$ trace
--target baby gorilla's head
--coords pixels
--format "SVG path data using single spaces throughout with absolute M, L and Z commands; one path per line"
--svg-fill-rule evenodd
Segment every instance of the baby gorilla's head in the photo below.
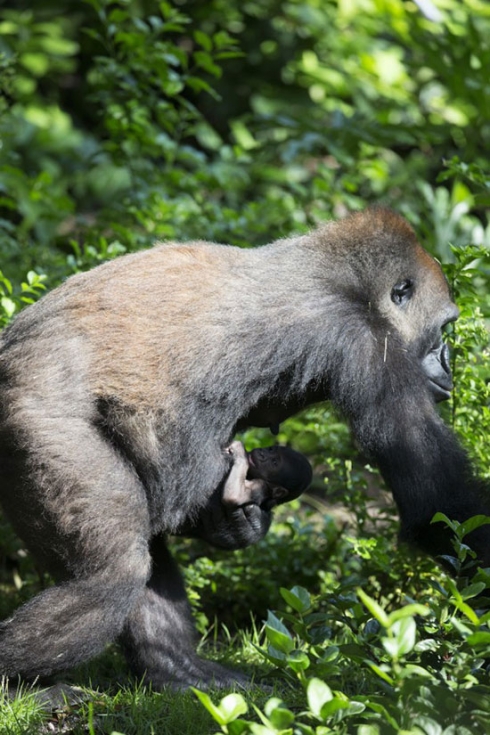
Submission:
M 247 476 L 250 479 L 261 479 L 278 489 L 272 495 L 277 502 L 287 502 L 299 496 L 310 484 L 312 480 L 312 468 L 306 457 L 290 448 L 282 446 L 274 446 L 266 448 L 258 448 L 253 450 L 248 454 L 249 468 Z

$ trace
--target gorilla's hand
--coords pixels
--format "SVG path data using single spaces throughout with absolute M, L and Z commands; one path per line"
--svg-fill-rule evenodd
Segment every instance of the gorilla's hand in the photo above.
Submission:
M 255 503 L 249 503 L 239 506 L 229 507 L 222 503 L 220 498 L 213 498 L 202 511 L 195 522 L 187 522 L 179 528 L 176 535 L 193 538 L 199 538 L 216 547 L 228 550 L 235 550 L 246 547 L 262 539 L 269 529 L 272 518 L 271 511 Z
M 209 514 L 205 519 L 199 519 L 207 523 L 206 532 L 200 536 L 213 546 L 229 550 L 244 548 L 257 542 L 265 536 L 269 529 L 273 514 L 256 503 L 248 503 L 231 509 L 226 509 L 225 514 L 221 512 L 225 506 L 221 506 L 221 511 Z

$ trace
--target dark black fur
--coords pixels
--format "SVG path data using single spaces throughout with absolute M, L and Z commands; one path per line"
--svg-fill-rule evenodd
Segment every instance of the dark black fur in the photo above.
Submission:
M 392 213 L 374 210 L 325 226 L 308 235 L 249 250 L 200 243 L 164 246 L 121 258 L 73 278 L 19 315 L 0 338 L 0 491 L 3 508 L 39 563 L 53 574 L 58 583 L 21 608 L 0 627 L 0 674 L 34 677 L 70 667 L 100 652 L 106 643 L 118 637 L 137 676 L 145 674 L 155 687 L 211 682 L 224 686 L 241 677 L 197 657 L 192 644 L 192 625 L 181 579 L 163 538 L 200 514 L 230 468 L 224 451 L 237 429 L 249 424 L 274 426 L 309 402 L 330 398 L 349 420 L 360 443 L 380 465 L 401 511 L 402 535 L 434 553 L 448 550 L 447 537 L 437 537 L 429 523 L 436 509 L 461 519 L 481 510 L 477 487 L 464 454 L 435 411 L 434 398 L 448 394 L 449 378 L 440 336 L 442 326 L 457 315 L 439 266 L 419 247 L 407 223 Z M 480 558 L 489 561 L 488 532 L 473 537 Z

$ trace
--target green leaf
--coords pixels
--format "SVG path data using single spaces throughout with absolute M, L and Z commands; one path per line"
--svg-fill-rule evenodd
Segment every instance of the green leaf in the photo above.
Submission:
M 432 517 L 431 524 L 437 523 L 438 522 L 442 522 L 450 528 L 456 533 L 456 532 L 459 527 L 459 522 L 450 520 L 444 513 L 438 512 Z
M 387 683 L 393 686 L 394 682 L 393 678 L 385 671 L 379 666 L 373 662 L 369 660 L 365 660 L 364 662 L 373 672 Z
M 450 602 L 473 623 L 478 626 L 479 622 L 479 619 L 477 615 L 471 607 L 463 601 L 463 597 L 461 593 L 458 589 L 454 580 L 448 578 L 447 583 L 452 595 Z
M 429 607 L 423 605 L 418 603 L 413 603 L 405 606 L 389 614 L 388 619 L 390 626 L 397 621 L 405 618 L 412 617 L 415 615 L 425 616 L 429 615 L 431 611 Z
M 377 713 L 382 714 L 384 719 L 390 724 L 393 729 L 395 733 L 399 733 L 400 729 L 399 725 L 388 709 L 378 702 L 376 702 L 366 698 L 366 706 L 373 711 Z
M 389 626 L 389 619 L 386 613 L 376 601 L 365 593 L 360 587 L 356 591 L 358 596 L 362 602 L 369 611 L 373 616 L 383 627 L 388 628 Z
M 441 725 L 430 717 L 420 716 L 415 719 L 414 724 L 421 728 L 425 735 L 442 735 L 443 730 Z
M 1 271 L 0 272 L 0 286 L 2 286 L 6 289 L 7 293 L 12 294 L 13 290 L 12 284 L 11 284 L 10 280 L 5 277 Z
M 320 659 L 324 663 L 332 662 L 337 659 L 340 651 L 338 646 L 328 646 L 322 653 Z
M 465 640 L 468 644 L 476 647 L 480 647 L 482 646 L 486 648 L 490 646 L 490 632 L 484 631 L 479 631 L 472 634 Z
M 248 735 L 250 731 L 249 726 L 249 722 L 241 719 L 237 719 L 227 724 L 227 735 L 242 735 L 242 733 L 246 733 Z
M 205 708 L 217 723 L 221 726 L 226 725 L 226 721 L 221 712 L 219 708 L 212 701 L 208 694 L 191 687 L 192 690 L 197 697 Z
M 223 726 L 236 720 L 240 715 L 245 714 L 248 710 L 248 706 L 245 700 L 241 694 L 233 693 L 226 696 L 220 701 L 219 705 L 214 705 L 209 695 L 192 687 L 192 690 L 196 695 L 202 704 L 218 724 Z
M 294 649 L 295 645 L 292 637 L 288 630 L 280 620 L 269 610 L 267 621 L 265 628 L 267 638 L 269 642 L 277 651 L 288 654 Z
M 0 300 L 0 304 L 3 310 L 8 318 L 12 317 L 16 310 L 16 305 L 14 301 L 7 296 L 3 296 Z
M 236 46 L 237 44 L 237 40 L 231 36 L 225 31 L 220 31 L 213 35 L 213 40 L 216 48 L 222 48 Z
M 310 710 L 318 717 L 322 717 L 322 707 L 333 699 L 333 695 L 329 686 L 324 682 L 317 678 L 313 678 L 308 682 L 307 689 L 307 699 Z
M 237 693 L 231 693 L 222 699 L 219 705 L 219 709 L 227 723 L 234 720 L 241 715 L 245 714 L 248 710 L 248 706 L 243 696 Z
M 404 618 L 396 622 L 391 629 L 398 647 L 398 657 L 402 657 L 411 651 L 415 645 L 416 637 L 416 625 L 415 620 L 411 617 L 407 618 Z
M 347 710 L 349 707 L 349 702 L 339 698 L 335 698 L 323 705 L 321 709 L 321 718 L 325 720 L 330 717 L 331 717 L 337 712 L 341 710 Z
M 477 582 L 468 586 L 461 590 L 461 596 L 463 600 L 469 599 L 478 596 L 482 591 L 486 589 L 487 585 L 483 582 Z
M 356 701 L 350 701 L 348 705 L 348 715 L 351 716 L 358 714 L 366 710 L 366 706 L 364 703 Z
M 289 590 L 284 588 L 280 588 L 281 597 L 295 610 L 300 613 L 304 613 L 311 608 L 311 598 L 307 590 L 300 586 L 296 586 Z
M 265 705 L 264 710 L 265 713 L 277 730 L 284 730 L 290 726 L 295 720 L 295 716 L 293 712 L 288 709 L 280 699 L 276 697 L 272 697 Z
M 205 51 L 209 52 L 212 50 L 213 44 L 211 38 L 206 34 L 200 30 L 196 30 L 193 35 L 195 40 Z
M 308 656 L 305 652 L 298 650 L 294 650 L 287 655 L 287 664 L 296 674 L 309 668 L 310 664 L 310 660 Z
M 482 515 L 481 514 L 472 517 L 465 521 L 461 525 L 461 539 L 472 531 L 484 525 L 490 524 L 490 516 Z
M 398 674 L 400 678 L 406 679 L 414 676 L 433 679 L 437 678 L 426 669 L 416 664 L 410 664 L 406 663 L 403 668 Z
M 193 57 L 197 65 L 202 68 L 210 74 L 216 77 L 220 77 L 222 72 L 220 67 L 215 64 L 211 55 L 204 51 L 194 51 Z

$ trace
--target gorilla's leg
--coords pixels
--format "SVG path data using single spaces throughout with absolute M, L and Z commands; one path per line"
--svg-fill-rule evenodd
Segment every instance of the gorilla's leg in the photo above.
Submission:
M 0 625 L 0 670 L 3 675 L 31 678 L 48 675 L 58 670 L 72 667 L 100 653 L 104 646 L 116 638 L 145 581 L 145 565 L 134 576 L 120 569 L 119 579 L 113 582 L 103 573 L 47 589 L 21 608 L 8 620 Z
M 155 688 L 171 685 L 176 688 L 184 688 L 191 685 L 210 685 L 220 687 L 248 684 L 247 678 L 238 672 L 233 672 L 217 664 L 199 658 L 195 651 L 195 633 L 188 601 L 180 573 L 166 546 L 164 538 L 160 536 L 152 540 L 151 551 L 153 562 L 152 575 L 144 594 L 139 599 L 126 624 L 121 641 L 133 671 L 139 677 L 145 675 Z
M 78 419 L 38 418 L 37 423 L 25 421 L 22 442 L 12 442 L 4 431 L 0 463 L 7 476 L 2 480 L 11 486 L 5 507 L 14 525 L 42 566 L 51 572 L 60 581 L 57 585 L 42 592 L 0 624 L 0 674 L 12 677 L 19 675 L 29 678 L 46 675 L 79 664 L 100 652 L 107 642 L 117 639 L 149 576 L 151 559 L 148 550 L 149 526 L 145 494 L 137 476 L 90 422 Z

